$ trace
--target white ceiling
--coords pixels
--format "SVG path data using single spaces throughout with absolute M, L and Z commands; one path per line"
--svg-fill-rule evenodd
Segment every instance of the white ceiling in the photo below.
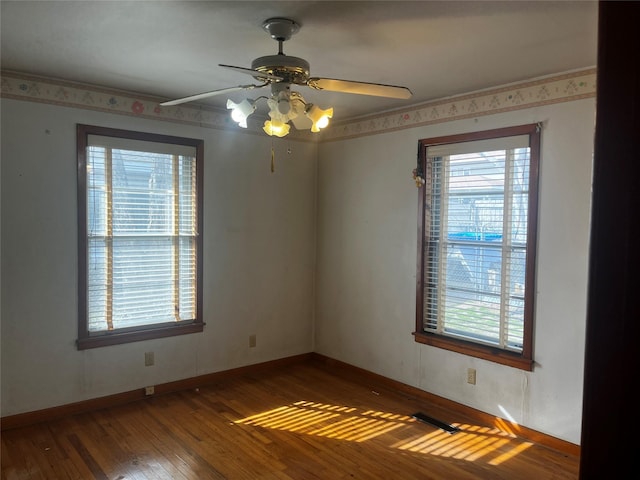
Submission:
M 270 17 L 288 17 L 302 24 L 300 31 L 284 44 L 284 53 L 308 60 L 313 76 L 406 86 L 414 92 L 411 100 L 399 100 L 294 87 L 308 100 L 323 108 L 334 106 L 334 120 L 346 119 L 537 77 L 597 65 L 597 1 L 294 1 L 21 1 L 1 0 L 1 65 L 4 69 L 137 92 L 167 100 L 217 89 L 255 82 L 251 76 L 217 66 L 222 63 L 249 68 L 254 57 L 277 54 L 278 44 L 260 26 Z M 213 97 L 203 102 L 224 109 L 227 97 L 236 100 L 258 96 L 252 91 Z

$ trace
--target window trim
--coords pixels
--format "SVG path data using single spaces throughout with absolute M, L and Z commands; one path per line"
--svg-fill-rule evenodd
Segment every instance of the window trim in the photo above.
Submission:
M 76 130 L 77 154 L 78 254 L 78 337 L 76 342 L 78 350 L 80 350 L 200 332 L 204 330 L 203 313 L 203 239 L 202 231 L 203 223 L 203 178 L 204 140 L 88 125 L 78 124 Z M 112 332 L 102 332 L 98 335 L 91 335 L 88 329 L 87 320 L 88 299 L 87 295 L 88 279 L 87 198 L 87 149 L 89 142 L 89 135 L 94 135 L 190 146 L 196 148 L 196 173 L 198 234 L 196 240 L 196 316 L 192 322 L 183 324 L 162 324 L 122 329 Z
M 424 287 L 424 264 L 425 200 L 426 190 L 424 185 L 420 186 L 418 198 L 418 215 L 416 285 L 416 322 L 413 334 L 416 342 L 487 360 L 527 371 L 533 371 L 534 362 L 533 349 L 535 290 L 535 271 L 537 247 L 538 195 L 540 152 L 540 124 L 527 124 L 523 125 L 419 140 L 418 149 L 418 164 L 425 172 L 427 157 L 427 147 L 439 145 L 522 135 L 529 135 L 530 163 L 529 190 L 526 246 L 527 250 L 525 282 L 525 301 L 523 347 L 520 353 L 509 351 L 494 347 L 425 331 L 423 325 Z

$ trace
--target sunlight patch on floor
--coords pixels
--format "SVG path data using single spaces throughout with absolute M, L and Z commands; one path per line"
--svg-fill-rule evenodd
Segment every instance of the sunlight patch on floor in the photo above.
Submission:
M 532 443 L 519 440 L 512 435 L 499 429 L 466 424 L 454 424 L 459 429 L 454 435 L 439 429 L 424 435 L 418 436 L 409 441 L 399 442 L 391 446 L 396 449 L 470 461 L 475 461 L 491 455 L 496 455 L 487 462 L 492 465 L 497 465 L 513 457 L 533 445 Z
M 411 433 L 415 432 L 415 419 L 410 416 L 373 410 L 363 411 L 353 407 L 305 401 L 300 401 L 243 418 L 234 422 L 236 424 L 274 429 L 353 442 L 363 442 L 396 430 L 402 427 Z M 424 426 L 430 431 L 423 435 L 414 436 L 410 439 L 395 442 L 389 447 L 408 452 L 419 453 L 470 461 L 486 460 L 488 464 L 498 465 L 532 446 L 532 443 L 519 440 L 512 434 L 499 429 L 466 424 L 452 424 L 460 430 L 452 434 L 432 426 Z
M 274 409 L 236 421 L 235 423 L 285 430 L 300 433 L 357 442 L 361 442 L 388 432 L 397 428 L 412 420 L 411 417 L 383 412 L 369 410 L 364 412 L 358 412 L 356 408 L 336 405 L 323 404 L 315 402 L 300 401 L 292 404 Z

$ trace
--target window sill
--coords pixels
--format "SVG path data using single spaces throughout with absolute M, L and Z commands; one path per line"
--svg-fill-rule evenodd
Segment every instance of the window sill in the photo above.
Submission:
M 534 363 L 532 359 L 525 358 L 520 354 L 514 353 L 491 347 L 451 338 L 423 332 L 414 332 L 413 335 L 416 342 L 452 351 L 466 355 L 486 360 L 527 371 L 533 371 L 533 367 Z
M 88 337 L 80 338 L 76 341 L 78 350 L 82 350 L 107 346 L 134 342 L 152 339 L 202 332 L 204 328 L 204 323 L 191 323 L 186 325 L 179 325 L 136 331 L 107 333 Z

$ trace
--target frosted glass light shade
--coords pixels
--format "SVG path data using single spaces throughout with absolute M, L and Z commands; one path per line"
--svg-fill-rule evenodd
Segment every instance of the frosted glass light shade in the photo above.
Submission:
M 247 99 L 245 99 L 241 102 L 237 104 L 229 99 L 227 102 L 227 108 L 232 109 L 231 116 L 234 121 L 242 128 L 247 128 L 247 117 L 255 111 L 256 107 L 255 102 L 250 101 Z
M 284 137 L 289 133 L 290 129 L 290 125 L 277 120 L 267 120 L 264 124 L 263 129 L 267 134 L 271 136 Z
M 333 108 L 331 108 L 324 110 L 321 109 L 315 105 L 312 105 L 310 109 L 306 113 L 307 117 L 312 120 L 313 124 L 311 128 L 311 132 L 317 132 L 329 125 L 329 120 L 333 115 Z

